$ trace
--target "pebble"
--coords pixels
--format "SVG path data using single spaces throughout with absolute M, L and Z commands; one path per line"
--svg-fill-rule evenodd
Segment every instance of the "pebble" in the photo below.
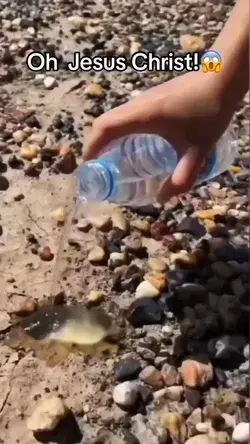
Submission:
M 182 386 L 171 386 L 166 389 L 166 396 L 169 400 L 173 401 L 180 402 L 182 398 L 184 390 Z
M 202 433 L 206 434 L 209 433 L 210 427 L 211 427 L 210 423 L 206 422 L 201 422 L 196 425 L 196 429 L 198 433 Z
M 161 272 L 154 271 L 150 271 L 152 272 L 146 274 L 144 277 L 145 280 L 150 282 L 155 288 L 161 292 L 162 291 L 167 288 L 167 280 L 166 275 Z
M 186 421 L 187 429 L 188 427 L 189 436 L 191 436 L 196 435 L 197 427 L 196 429 L 197 425 L 198 424 L 202 422 L 202 417 L 203 417 L 201 408 L 196 408 L 187 419 Z
M 142 371 L 139 376 L 140 380 L 157 390 L 158 390 L 164 387 L 164 383 L 162 375 L 160 371 L 158 370 L 153 366 L 146 366 Z
M 89 252 L 88 257 L 89 262 L 93 264 L 99 264 L 105 261 L 106 257 L 106 253 L 102 247 L 98 246 L 96 246 Z
M 22 130 L 19 130 L 15 131 L 12 135 L 12 136 L 14 140 L 17 144 L 21 144 L 28 136 L 28 134 Z
M 165 363 L 162 368 L 161 371 L 165 385 L 168 387 L 178 385 L 181 383 L 181 376 L 178 370 L 173 366 L 167 363 Z
M 163 444 L 167 437 L 163 435 L 163 439 L 161 442 L 158 438 L 158 437 L 148 425 L 144 416 L 140 414 L 137 414 L 131 418 L 131 431 L 136 438 L 136 441 L 133 441 L 130 436 L 129 439 L 126 443 L 131 444 L 140 444 L 144 443 L 157 444 Z
M 158 296 L 159 296 L 160 292 L 159 291 L 152 283 L 147 280 L 141 282 L 138 286 L 135 294 L 136 298 L 154 298 Z
M 115 377 L 116 381 L 121 382 L 129 381 L 137 378 L 142 370 L 142 368 L 139 362 L 133 359 L 123 359 L 116 363 L 115 362 L 114 369 Z
M 225 262 L 221 262 L 217 261 L 218 262 L 214 262 L 211 267 L 214 274 L 224 279 L 229 279 L 231 278 L 233 274 L 232 270 L 229 265 L 228 266 Z
M 116 229 L 120 230 L 124 233 L 128 232 L 129 230 L 129 222 L 124 213 L 119 209 L 115 209 L 112 213 L 111 217 L 112 223 L 113 228 Z
M 57 86 L 58 84 L 56 78 L 55 78 L 51 76 L 48 76 L 44 79 L 43 83 L 46 89 L 50 90 Z
M 250 425 L 249 423 L 245 422 L 241 422 L 234 429 L 232 437 L 233 443 L 241 444 L 245 444 L 249 443 Z
M 84 93 L 84 94 L 90 98 L 100 97 L 104 95 L 104 91 L 101 85 L 96 83 L 92 83 L 85 88 Z
M 93 303 L 99 303 L 103 298 L 103 294 L 99 291 L 95 290 L 91 290 L 89 294 L 86 297 L 87 301 Z
M 192 437 L 185 442 L 185 444 L 218 444 L 218 441 L 214 438 L 207 435 L 199 435 Z
M 32 298 L 28 297 L 21 302 L 21 304 L 12 312 L 18 316 L 27 316 L 33 313 L 37 310 L 38 306 L 38 304 L 36 300 Z
M 65 209 L 66 208 L 60 207 L 58 208 L 52 212 L 52 216 L 55 221 L 59 224 L 63 224 L 66 220 L 67 217 L 67 213 Z
M 130 324 L 135 328 L 139 328 L 148 325 L 160 324 L 163 322 L 164 314 L 162 307 L 154 299 L 148 298 L 139 298 L 131 304 L 128 310 L 127 315 L 127 319 Z
M 48 261 L 52 261 L 54 259 L 54 255 L 51 251 L 50 247 L 46 246 L 42 248 L 41 248 L 39 252 L 39 255 L 42 260 L 48 262 Z
M 140 42 L 132 41 L 130 47 L 130 54 L 131 56 L 137 52 L 141 49 L 141 44 Z
M 202 237 L 206 234 L 206 231 L 203 225 L 201 225 L 197 219 L 192 217 L 185 217 L 176 228 L 176 232 L 188 233 L 192 234 L 196 239 L 198 239 Z
M 205 49 L 205 43 L 202 37 L 203 36 L 198 36 L 187 34 L 183 34 L 185 35 L 181 35 L 180 40 L 180 45 L 184 52 L 196 52 L 201 51 Z
M 148 261 L 148 265 L 151 270 L 158 272 L 163 272 L 167 270 L 167 264 L 163 260 L 155 258 L 150 258 Z
M 128 261 L 128 255 L 125 253 L 127 252 L 113 252 L 112 254 L 111 252 L 109 259 L 108 264 L 111 269 L 114 269 L 123 265 L 127 263 Z
M 147 235 L 151 232 L 150 231 L 151 224 L 146 220 L 137 219 L 133 221 L 130 224 L 131 227 L 134 228 L 140 232 L 145 235 Z
M 243 354 L 245 358 L 245 359 L 249 360 L 250 358 L 250 345 L 248 344 L 244 347 Z
M 213 367 L 211 363 L 206 364 L 196 361 L 187 359 L 183 362 L 180 368 L 180 372 L 182 376 L 185 385 L 192 388 L 200 387 L 204 387 L 213 380 Z
M 63 174 L 70 174 L 74 172 L 77 167 L 77 164 L 75 154 L 70 150 L 64 151 L 60 150 L 60 155 L 59 159 L 55 164 L 54 166 L 56 170 L 57 170 Z
M 54 430 L 57 425 L 59 424 L 60 420 L 66 416 L 68 412 L 68 409 L 61 398 L 57 397 L 53 397 L 41 401 L 39 405 L 34 408 L 32 415 L 28 418 L 27 425 L 28 429 L 34 432 L 41 432 L 50 431 Z
M 184 444 L 185 442 L 187 431 L 184 419 L 179 413 L 175 412 L 168 412 L 164 413 L 164 411 L 161 415 L 160 420 L 161 425 L 167 429 L 172 439 L 179 444 Z
M 75 29 L 84 31 L 86 24 L 86 19 L 83 17 L 77 15 L 73 15 L 69 17 L 68 16 L 68 21 Z
M 133 407 L 136 402 L 138 398 L 138 393 L 137 388 L 135 384 L 129 381 L 127 381 L 121 383 L 114 388 L 113 395 L 113 399 L 116 404 L 122 407 L 127 408 Z
M 111 227 L 111 219 L 109 215 L 100 215 L 96 216 L 88 217 L 87 220 L 92 226 L 100 230 L 105 231 L 109 231 L 109 230 Z

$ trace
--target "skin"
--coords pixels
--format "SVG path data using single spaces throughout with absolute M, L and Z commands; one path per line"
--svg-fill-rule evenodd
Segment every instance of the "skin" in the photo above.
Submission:
M 168 140 L 175 148 L 178 154 L 179 162 L 171 177 L 166 178 L 159 190 L 157 199 L 160 203 L 164 203 L 174 196 L 188 191 L 194 183 L 208 153 L 213 147 L 229 124 L 240 100 L 242 100 L 249 88 L 249 0 L 238 0 L 224 28 L 211 49 L 215 50 L 221 55 L 222 63 L 221 73 L 190 72 L 151 89 L 123 105 L 111 110 L 95 120 L 84 156 L 85 161 L 96 157 L 108 143 L 115 139 L 126 135 L 139 133 L 158 134 Z

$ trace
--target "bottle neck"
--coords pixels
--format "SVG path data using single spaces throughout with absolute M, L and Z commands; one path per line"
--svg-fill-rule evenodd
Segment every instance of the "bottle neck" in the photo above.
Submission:
M 75 174 L 77 182 L 78 193 L 78 197 L 87 201 L 88 202 L 99 202 L 107 200 L 111 194 L 113 190 L 113 176 L 109 165 L 104 161 L 98 159 L 89 161 L 79 167 Z

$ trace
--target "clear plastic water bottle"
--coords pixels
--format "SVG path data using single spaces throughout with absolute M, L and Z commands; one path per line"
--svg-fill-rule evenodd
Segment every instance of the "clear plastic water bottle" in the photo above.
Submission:
M 107 201 L 124 206 L 145 206 L 156 202 L 156 196 L 161 182 L 174 171 L 178 161 L 177 153 L 174 149 L 166 140 L 159 136 L 147 134 L 127 136 L 116 140 L 110 144 L 100 156 L 96 159 L 88 161 L 83 164 L 77 169 L 75 174 L 77 182 L 77 198 L 86 202 L 93 203 Z M 215 149 L 210 152 L 205 165 L 195 185 L 213 178 L 225 171 L 234 160 L 236 153 L 236 143 L 230 130 L 228 129 L 217 143 Z

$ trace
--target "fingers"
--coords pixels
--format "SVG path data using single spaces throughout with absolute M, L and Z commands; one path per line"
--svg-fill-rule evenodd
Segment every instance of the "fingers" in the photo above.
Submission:
M 154 132 L 156 131 L 155 126 L 155 115 L 152 116 L 152 109 L 150 110 L 143 108 L 141 101 L 135 99 L 106 113 L 95 121 L 92 128 L 92 132 L 90 136 L 84 156 L 85 161 L 97 156 L 108 143 L 116 139 L 132 133 L 136 134 L 145 132 L 148 133 L 154 128 Z
M 172 175 L 166 179 L 159 190 L 157 198 L 158 202 L 162 204 L 166 202 L 174 196 L 184 193 L 190 190 L 195 181 L 200 170 L 204 159 L 204 152 L 201 148 L 197 147 L 190 147 L 180 160 L 174 171 Z

